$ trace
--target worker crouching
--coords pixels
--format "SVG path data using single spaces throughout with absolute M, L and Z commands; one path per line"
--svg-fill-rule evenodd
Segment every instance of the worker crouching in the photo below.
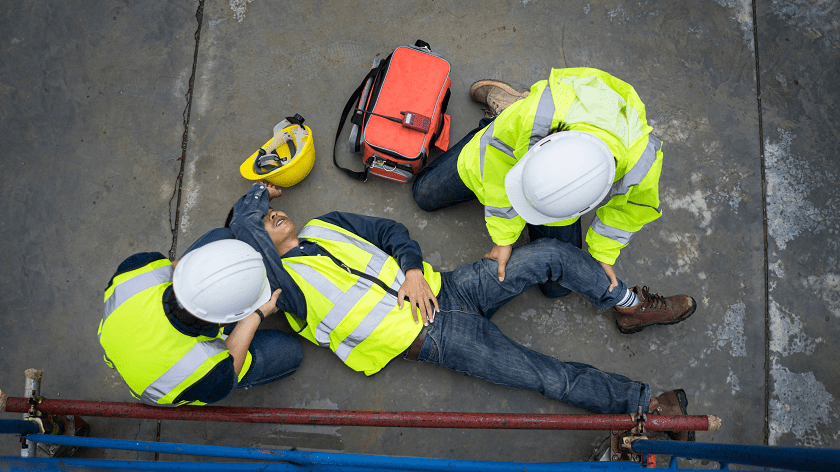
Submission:
M 299 342 L 288 334 L 272 330 L 256 330 L 263 319 L 277 311 L 276 302 L 281 290 L 271 291 L 261 256 L 245 243 L 229 239 L 213 241 L 218 236 L 212 231 L 189 248 L 181 260 L 171 262 L 160 253 L 142 253 L 131 256 L 120 265 L 105 291 L 105 310 L 98 332 L 106 363 L 117 370 L 128 385 L 134 397 L 147 404 L 161 406 L 199 405 L 213 403 L 226 398 L 235 388 L 246 388 L 278 380 L 294 372 L 303 358 Z
M 610 280 L 608 291 L 613 296 L 614 316 L 619 331 L 626 334 L 638 332 L 650 326 L 674 324 L 686 320 L 696 309 L 696 301 L 688 295 L 662 296 L 650 293 L 646 287 L 628 287 L 616 276 L 613 266 L 620 252 L 641 229 L 661 216 L 659 185 L 663 157 L 662 142 L 651 134 L 652 128 L 647 122 L 644 105 L 632 86 L 602 71 L 589 68 L 552 69 L 547 80 L 538 81 L 528 92 L 518 92 L 507 84 L 494 80 L 476 81 L 469 91 L 473 99 L 486 105 L 487 117 L 459 142 L 437 158 L 418 175 L 413 184 L 413 197 L 422 210 L 432 211 L 477 198 L 484 206 L 485 225 L 494 245 L 485 258 L 498 261 L 498 279 L 504 281 L 513 246 L 526 226 L 531 242 L 543 238 L 557 239 L 582 249 L 581 214 L 596 212 L 586 235 L 588 252 Z M 539 284 L 543 294 L 554 299 L 572 292 L 562 280 Z

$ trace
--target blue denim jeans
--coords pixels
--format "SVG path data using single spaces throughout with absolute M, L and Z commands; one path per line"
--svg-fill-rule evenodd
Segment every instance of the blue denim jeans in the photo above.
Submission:
M 494 119 L 483 118 L 479 123 L 478 127 L 468 133 L 461 141 L 439 156 L 434 161 L 418 174 L 412 185 L 413 197 L 418 206 L 425 211 L 433 211 L 477 198 L 475 194 L 463 182 L 458 174 L 457 167 L 458 158 L 463 148 L 473 137 L 477 133 L 490 124 Z M 530 240 L 535 241 L 541 238 L 547 237 L 570 243 L 578 248 L 582 247 L 581 225 L 578 219 L 574 224 L 566 226 L 559 226 L 527 225 Z M 546 297 L 555 298 L 566 296 L 570 293 L 568 289 L 553 281 L 538 285 L 541 291 Z
M 585 252 L 569 244 L 549 238 L 543 238 L 514 250 L 507 266 L 505 282 L 498 282 L 496 262 L 485 259 L 442 274 L 442 287 L 438 296 L 440 311 L 429 326 L 418 360 L 435 364 L 472 376 L 479 377 L 499 385 L 536 391 L 546 397 L 602 414 L 635 413 L 640 405 L 646 413 L 651 399 L 649 386 L 617 374 L 607 373 L 586 364 L 562 361 L 527 348 L 506 337 L 490 319 L 505 303 L 539 283 L 555 281 L 570 290 L 585 294 L 597 308 L 613 306 L 626 287 L 622 281 L 612 292 L 608 292 L 609 281 L 600 265 Z
M 582 248 L 581 220 L 577 219 L 572 225 L 560 226 L 526 225 L 529 235 L 529 241 L 535 241 L 541 238 L 553 238 L 564 242 L 569 243 L 578 248 Z M 557 298 L 567 296 L 571 291 L 556 281 L 550 281 L 546 283 L 539 284 L 539 288 L 543 295 L 549 298 Z
M 257 330 L 249 347 L 252 357 L 252 363 L 246 375 L 238 382 L 237 389 L 248 388 L 269 383 L 286 377 L 294 373 L 302 361 L 302 349 L 298 340 L 293 336 L 278 330 L 265 329 Z
M 472 200 L 477 198 L 473 192 L 463 182 L 458 174 L 457 167 L 458 156 L 465 145 L 472 139 L 475 134 L 490 124 L 494 119 L 483 118 L 479 123 L 478 127 L 469 132 L 465 137 L 434 160 L 417 175 L 412 185 L 413 197 L 418 206 L 425 211 L 433 211 L 456 204 Z

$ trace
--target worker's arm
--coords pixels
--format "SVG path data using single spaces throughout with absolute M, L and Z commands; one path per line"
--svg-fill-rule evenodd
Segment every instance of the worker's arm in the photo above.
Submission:
M 179 395 L 173 402 L 177 404 L 184 401 L 191 402 L 200 402 L 204 404 L 211 404 L 223 400 L 237 387 L 239 375 L 242 369 L 253 337 L 260 323 L 259 314 L 253 313 L 248 317 L 237 322 L 232 332 L 225 340 L 230 356 L 218 364 L 200 380 Z M 280 289 L 273 293 L 271 299 L 259 309 L 267 316 L 277 311 L 276 302 Z
M 405 279 L 397 294 L 399 308 L 403 307 L 404 298 L 407 297 L 411 306 L 412 315 L 415 323 L 422 322 L 425 326 L 434 321 L 434 313 L 440 309 L 436 298 L 424 276 L 422 255 L 419 244 L 410 238 L 408 230 L 405 226 L 393 220 L 339 212 L 332 212 L 317 219 L 336 225 L 347 230 L 375 245 L 396 260 L 405 274 Z
M 658 186 L 662 163 L 662 150 L 657 150 L 656 158 L 648 171 L 639 183 L 628 188 L 626 193 L 616 195 L 606 204 L 596 211 L 596 216 L 587 232 L 586 239 L 589 251 L 593 258 L 603 264 L 613 265 L 620 252 L 645 225 L 659 218 L 662 214 Z
M 167 259 L 164 255 L 158 252 L 147 252 L 145 253 L 140 253 L 132 255 L 123 261 L 118 267 L 116 271 L 107 284 L 105 291 L 107 291 L 113 284 L 114 279 L 121 274 L 135 270 L 157 260 Z
M 229 239 L 235 239 L 235 237 L 230 229 L 225 227 L 221 228 L 218 228 L 211 230 L 203 235 L 190 246 L 186 250 L 181 257 L 191 252 L 192 251 L 212 242 Z
M 277 306 L 281 310 L 305 318 L 306 312 L 306 301 L 298 286 L 283 267 L 281 256 L 277 251 L 266 230 L 262 219 L 269 209 L 270 190 L 263 184 L 258 182 L 251 186 L 247 194 L 240 198 L 234 205 L 230 224 L 230 228 L 235 238 L 248 244 L 262 255 L 271 288 L 275 290 L 279 288 L 283 290 L 283 296 L 279 298 Z
M 423 269 L 423 258 L 419 244 L 410 238 L 409 231 L 404 225 L 393 220 L 340 212 L 332 212 L 317 218 L 318 219 L 336 225 L 353 233 L 378 247 L 388 254 L 396 259 L 404 273 L 411 269 Z
M 495 246 L 483 258 L 498 261 L 497 274 L 500 281 L 504 281 L 506 274 L 506 265 L 512 252 L 512 244 L 518 240 L 526 224 L 525 220 L 519 216 L 511 204 L 507 195 L 504 180 L 508 172 L 528 151 L 534 145 L 550 131 L 556 122 L 549 123 L 548 128 L 534 127 L 535 112 L 544 101 L 544 94 L 550 100 L 551 94 L 546 81 L 542 80 L 533 85 L 528 96 L 515 102 L 504 110 L 494 122 L 491 138 L 485 140 L 487 144 L 484 149 L 483 178 L 481 182 L 484 206 L 485 226 Z
M 203 404 L 211 404 L 222 400 L 235 390 L 238 382 L 238 378 L 233 367 L 233 358 L 229 357 L 219 363 L 208 373 L 200 380 L 180 394 L 173 402 L 173 404 L 178 404 L 185 401 L 190 402 L 199 402 Z
M 514 216 L 499 217 L 492 214 L 488 214 L 487 206 L 485 206 L 485 223 L 494 245 L 489 253 L 482 256 L 486 259 L 498 261 L 497 274 L 499 281 L 504 281 L 506 274 L 506 265 L 512 253 L 512 244 L 517 241 L 526 224 L 524 219 L 516 214 L 512 207 L 509 208 Z
M 260 315 L 254 312 L 247 317 L 237 322 L 235 327 L 229 336 L 225 340 L 230 354 L 233 359 L 233 363 L 234 371 L 237 377 L 241 371 L 245 361 L 247 352 L 256 331 L 261 321 Z M 277 311 L 277 300 L 282 290 L 278 289 L 273 292 L 270 300 L 259 308 L 266 318 Z

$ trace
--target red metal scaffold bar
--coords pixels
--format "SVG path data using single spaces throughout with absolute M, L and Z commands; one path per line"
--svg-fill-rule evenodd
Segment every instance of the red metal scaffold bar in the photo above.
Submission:
M 341 410 L 202 406 L 186 406 L 174 408 L 164 408 L 135 403 L 42 399 L 35 409 L 44 414 L 76 415 L 80 416 L 195 421 L 351 426 L 487 429 L 580 430 L 629 430 L 638 425 L 631 415 L 564 415 L 444 412 L 396 412 Z M 644 428 L 653 431 L 697 431 L 718 430 L 721 420 L 713 415 L 657 416 L 648 415 Z M 4 410 L 0 404 L 0 411 L 25 413 L 30 408 L 29 399 L 20 397 L 7 397 Z

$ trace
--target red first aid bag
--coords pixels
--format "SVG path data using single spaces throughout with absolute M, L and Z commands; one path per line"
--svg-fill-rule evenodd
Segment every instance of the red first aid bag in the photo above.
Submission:
M 350 134 L 350 144 L 354 152 L 361 151 L 365 170 L 358 173 L 337 164 L 335 144 L 333 157 L 335 166 L 357 180 L 366 180 L 368 173 L 394 181 L 405 183 L 426 165 L 432 145 L 444 151 L 448 148 L 450 119 L 445 113 L 450 94 L 450 65 L 445 59 L 431 51 L 427 43 L 419 40 L 414 46 L 399 47 L 384 60 L 375 60 L 371 70 L 350 98 L 343 111 L 336 135 L 336 145 L 348 115 L 352 116 L 353 127 Z

